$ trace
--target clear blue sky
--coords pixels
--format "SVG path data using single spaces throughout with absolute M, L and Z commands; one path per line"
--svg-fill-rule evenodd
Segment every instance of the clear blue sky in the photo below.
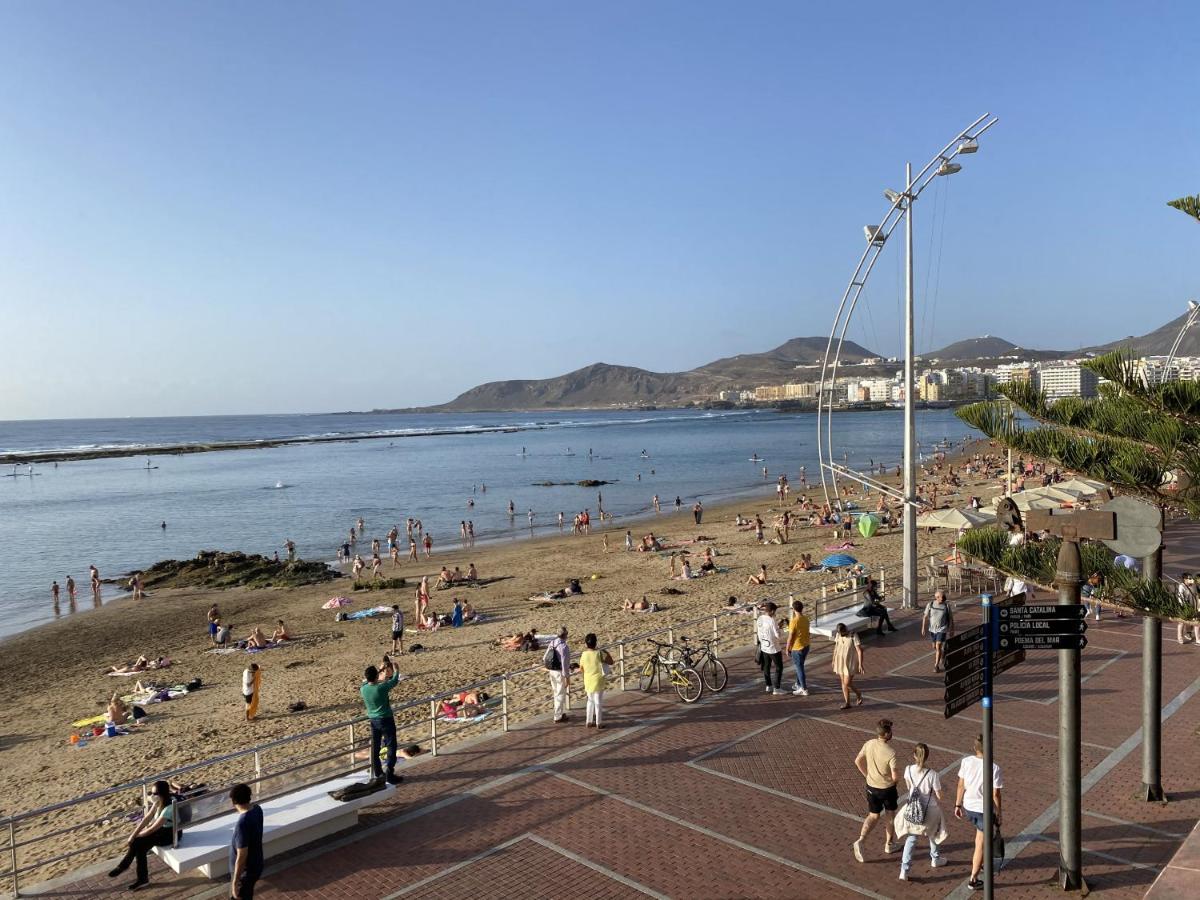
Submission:
M 564 3 L 36 3 L 0 5 L 0 418 L 311 411 L 436 403 L 486 379 L 551 376 L 598 360 L 673 371 L 829 330 L 834 308 L 862 248 L 862 226 L 884 214 L 883 187 L 899 187 L 906 158 L 919 164 L 984 110 L 1002 117 L 980 152 L 917 207 L 922 347 L 990 332 L 1033 347 L 1075 347 L 1152 329 L 1178 314 L 1200 290 L 1200 228 L 1164 201 L 1200 189 L 1200 73 L 1194 56 L 1200 9 L 1196 3 L 935 4 L 642 2 Z M 898 243 L 879 264 L 855 338 L 888 354 L 897 350 Z

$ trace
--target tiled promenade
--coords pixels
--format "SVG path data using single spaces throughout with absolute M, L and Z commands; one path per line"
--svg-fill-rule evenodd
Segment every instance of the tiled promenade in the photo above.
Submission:
M 826 649 L 809 658 L 810 679 L 820 687 L 808 698 L 764 695 L 748 655 L 732 656 L 729 688 L 688 708 L 669 698 L 611 691 L 605 731 L 584 729 L 580 709 L 566 726 L 542 720 L 411 765 L 394 800 L 365 811 L 358 829 L 271 861 L 257 896 L 268 898 L 619 898 L 643 896 L 693 898 L 965 897 L 972 830 L 962 822 L 951 822 L 947 866 L 933 871 L 919 848 L 911 884 L 897 881 L 899 855 L 883 856 L 881 830 L 871 837 L 866 864 L 854 862 L 850 849 L 864 811 L 862 787 L 851 760 L 879 717 L 893 718 L 902 760 L 916 740 L 928 743 L 951 791 L 958 758 L 969 751 L 979 724 L 977 708 L 946 721 L 941 714 L 942 689 L 913 615 L 900 615 L 898 634 L 867 640 L 865 706 L 840 712 Z M 1164 640 L 1164 783 L 1172 801 L 1166 807 L 1133 799 L 1140 782 L 1140 619 L 1107 619 L 1089 629 L 1084 661 L 1083 787 L 1085 875 L 1094 894 L 1115 898 L 1142 897 L 1200 816 L 1200 754 L 1196 751 L 1200 712 L 1200 648 L 1177 646 L 1172 628 Z M 1009 857 L 996 882 L 1006 897 L 1055 897 L 1057 730 L 1055 653 L 1030 653 L 1028 661 L 998 678 L 996 749 L 1006 780 L 1004 818 Z M 179 898 L 227 896 L 228 885 L 173 875 L 152 859 L 153 887 L 142 896 Z M 54 897 L 109 896 L 119 890 L 100 873 L 48 891 Z M 973 624 L 978 614 L 963 611 L 959 628 Z

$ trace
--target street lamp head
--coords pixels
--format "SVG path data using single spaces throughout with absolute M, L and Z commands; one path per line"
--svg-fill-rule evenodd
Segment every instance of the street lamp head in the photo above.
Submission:
M 894 204 L 899 200 L 900 200 L 903 195 L 891 189 L 885 189 L 883 193 L 886 199 L 890 202 Z
M 979 148 L 977 140 L 973 138 L 970 138 L 962 141 L 958 146 L 957 152 L 960 154 L 976 153 Z
M 937 172 L 939 176 L 951 175 L 961 171 L 962 167 L 960 164 L 947 161 L 940 166 Z
M 1188 308 L 1190 312 L 1195 312 L 1200 309 L 1200 303 L 1196 300 L 1188 300 Z
M 882 234 L 879 226 L 868 225 L 864 227 L 864 234 L 868 243 L 882 246 L 886 239 L 886 235 Z

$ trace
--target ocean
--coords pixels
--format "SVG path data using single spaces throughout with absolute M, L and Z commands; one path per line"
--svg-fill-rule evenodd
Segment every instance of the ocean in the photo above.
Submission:
M 555 532 L 559 510 L 569 524 L 574 513 L 590 507 L 595 521 L 599 494 L 619 525 L 649 513 L 655 492 L 666 511 L 679 495 L 684 505 L 746 496 L 748 514 L 772 499 L 776 475 L 786 472 L 797 491 L 801 466 L 818 482 L 814 413 L 673 410 L 481 414 L 342 414 L 0 422 L 0 453 L 138 447 L 151 455 L 33 464 L 34 476 L 0 477 L 0 635 L 11 635 L 56 618 L 49 587 L 55 578 L 64 587 L 58 614 L 71 615 L 64 584 L 68 574 L 78 583 L 78 615 L 91 607 L 87 567 L 93 562 L 107 578 L 169 558 L 190 558 L 203 548 L 271 554 L 292 539 L 301 558 L 334 561 L 336 550 L 358 517 L 365 519 L 367 536 L 383 539 L 390 526 L 416 516 L 433 536 L 434 551 L 459 546 L 459 522 L 473 519 L 478 542 L 518 539 Z M 837 414 L 834 426 L 834 443 L 854 467 L 900 459 L 902 412 L 890 410 Z M 153 455 L 153 448 L 176 444 L 320 437 L 376 438 L 178 455 Z M 949 409 L 918 412 L 918 440 L 926 449 L 946 438 L 961 439 L 971 432 Z M 586 478 L 613 482 L 596 489 L 574 485 Z M 104 601 L 125 595 L 113 585 L 104 585 Z M 511 521 L 506 510 L 511 499 L 518 513 Z M 529 528 L 527 510 L 535 511 L 534 529 Z M 571 482 L 566 486 L 534 486 L 546 482 Z M 25 465 L 0 472 L 27 472 Z

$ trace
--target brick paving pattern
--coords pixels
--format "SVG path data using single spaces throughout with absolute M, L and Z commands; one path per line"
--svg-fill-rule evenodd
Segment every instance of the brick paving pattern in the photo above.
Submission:
M 943 852 L 951 864 L 932 871 L 922 840 L 908 884 L 897 881 L 900 854 L 884 855 L 882 828 L 870 836 L 863 865 L 850 856 L 866 802 L 852 759 L 881 716 L 894 720 L 897 750 L 906 764 L 916 740 L 932 746 L 932 764 L 944 772 L 947 811 L 952 805 L 958 758 L 969 752 L 980 722 L 978 707 L 945 721 L 941 708 L 942 688 L 912 614 L 900 613 L 898 634 L 866 638 L 865 706 L 842 712 L 827 652 L 814 652 L 807 668 L 815 689 L 810 697 L 767 696 L 747 654 L 730 656 L 730 687 L 687 708 L 669 695 L 609 692 L 606 730 L 583 729 L 579 709 L 569 726 L 540 721 L 418 762 L 394 797 L 363 812 L 358 828 L 272 860 L 257 896 L 265 898 L 556 898 L 565 897 L 798 898 L 963 896 L 973 830 L 953 820 Z M 1139 802 L 1140 746 L 1128 741 L 1140 728 L 1140 618 L 1113 619 L 1090 625 L 1084 659 L 1083 831 L 1085 875 L 1094 894 L 1115 898 L 1142 897 L 1200 817 L 1200 773 L 1195 765 L 1200 699 L 1189 696 L 1163 726 L 1164 784 L 1172 801 L 1166 805 Z M 1056 830 L 1057 726 L 1055 653 L 1030 651 L 1027 662 L 997 678 L 995 746 L 1005 777 L 1004 833 L 1015 853 L 998 873 L 996 889 L 1013 898 L 1058 896 Z M 1200 650 L 1177 645 L 1169 628 L 1164 643 L 1163 704 L 1200 687 Z M 226 896 L 228 887 L 193 876 L 177 877 L 153 860 L 151 898 Z M 54 897 L 102 897 L 124 886 L 99 875 L 47 892 Z M 959 628 L 975 624 L 977 612 L 962 610 Z

